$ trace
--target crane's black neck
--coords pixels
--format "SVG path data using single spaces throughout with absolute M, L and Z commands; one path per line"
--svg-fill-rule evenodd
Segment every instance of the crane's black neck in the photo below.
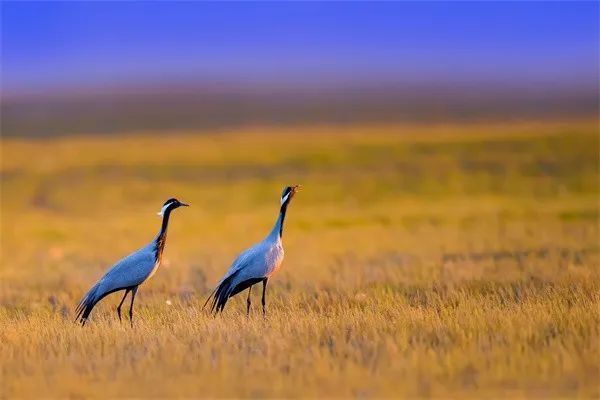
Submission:
M 280 211 L 280 218 L 281 220 L 279 228 L 279 236 L 282 237 L 283 227 L 289 201 L 287 201 L 281 206 Z
M 280 238 L 282 237 L 283 227 L 289 201 L 286 201 L 285 203 L 281 205 L 279 214 L 272 231 L 270 235 L 276 235 Z
M 172 210 L 168 208 L 164 211 L 161 228 L 159 232 L 155 241 L 156 256 L 155 257 L 157 262 L 161 259 L 165 244 L 167 235 L 167 230 L 171 211 Z

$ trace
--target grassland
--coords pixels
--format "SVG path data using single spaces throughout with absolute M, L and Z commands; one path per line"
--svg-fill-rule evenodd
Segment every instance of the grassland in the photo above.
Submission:
M 457 125 L 376 126 L 249 129 L 201 135 L 174 131 L 159 135 L 84 136 L 37 140 L 4 139 L 2 145 L 0 308 L 0 397 L 402 397 L 523 396 L 542 397 L 599 397 L 600 286 L 598 212 L 598 130 L 596 122 Z M 257 291 L 251 318 L 244 316 L 245 298 L 235 298 L 220 317 L 212 318 L 200 310 L 205 296 L 238 251 L 260 239 L 274 223 L 280 189 L 291 182 L 305 186 L 290 208 L 284 234 L 286 261 L 270 286 L 268 318 L 261 318 Z M 165 265 L 138 293 L 135 328 L 119 323 L 114 312 L 120 296 L 110 296 L 95 309 L 88 327 L 73 325 L 73 307 L 85 290 L 113 261 L 152 238 L 160 223 L 155 214 L 164 200 L 174 195 L 193 206 L 175 212 L 169 232 Z

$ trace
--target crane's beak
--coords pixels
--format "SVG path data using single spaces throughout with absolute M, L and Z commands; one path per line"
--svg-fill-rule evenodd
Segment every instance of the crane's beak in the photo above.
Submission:
M 189 204 L 184 203 L 180 203 L 180 207 L 181 206 L 189 207 Z
M 301 191 L 302 187 L 301 185 L 296 185 L 292 187 L 293 192 L 296 193 L 296 192 Z

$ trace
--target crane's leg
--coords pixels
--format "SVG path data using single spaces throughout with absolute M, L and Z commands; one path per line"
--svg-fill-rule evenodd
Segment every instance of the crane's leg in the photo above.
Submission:
M 129 311 L 130 321 L 131 327 L 133 327 L 133 307 L 135 298 L 138 288 L 138 286 L 136 286 L 132 289 L 130 290 L 132 291 L 131 302 Z
M 131 289 L 126 289 L 123 297 L 116 310 L 117 310 L 118 318 L 119 316 L 119 321 L 122 322 L 121 313 L 121 307 L 126 297 L 130 290 Z
M 262 303 L 263 317 L 266 317 L 266 290 L 268 279 L 269 278 L 265 278 L 262 282 L 263 284 L 262 299 Z
M 247 316 L 249 316 L 250 309 L 251 305 L 251 292 L 252 286 L 250 286 L 248 291 L 247 306 Z

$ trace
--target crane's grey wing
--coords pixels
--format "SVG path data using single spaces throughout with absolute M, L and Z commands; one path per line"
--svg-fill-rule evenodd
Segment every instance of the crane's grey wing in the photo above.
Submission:
M 261 244 L 257 244 L 247 249 L 240 253 L 232 263 L 229 269 L 218 283 L 217 286 L 218 286 L 225 280 L 235 274 L 240 270 L 244 268 L 251 263 L 253 258 L 257 255 L 257 249 Z
M 150 275 L 156 264 L 156 251 L 154 246 L 146 246 L 118 261 L 114 266 L 109 269 L 99 282 L 102 282 L 104 289 L 111 290 L 139 285 Z
M 221 311 L 224 307 L 229 297 L 237 293 L 235 290 L 238 285 L 243 282 L 250 279 L 260 279 L 264 277 L 265 265 L 265 260 L 262 242 L 246 250 L 238 256 L 205 303 L 204 306 L 212 299 L 211 311 Z
M 148 245 L 132 253 L 115 263 L 88 291 L 81 300 L 76 309 L 76 321 L 81 315 L 82 319 L 86 319 L 94 305 L 105 296 L 115 291 L 138 285 L 144 281 L 152 271 L 155 265 L 155 251 L 152 245 Z
M 228 280 L 229 278 L 246 265 L 247 261 L 251 257 L 253 252 L 251 251 L 256 245 L 241 252 L 232 263 L 230 267 L 225 274 L 219 281 L 204 303 L 203 308 L 205 308 L 209 301 L 216 298 L 215 296 L 217 292 L 219 292 L 224 282 Z M 211 308 L 214 308 L 214 301 L 213 304 Z

